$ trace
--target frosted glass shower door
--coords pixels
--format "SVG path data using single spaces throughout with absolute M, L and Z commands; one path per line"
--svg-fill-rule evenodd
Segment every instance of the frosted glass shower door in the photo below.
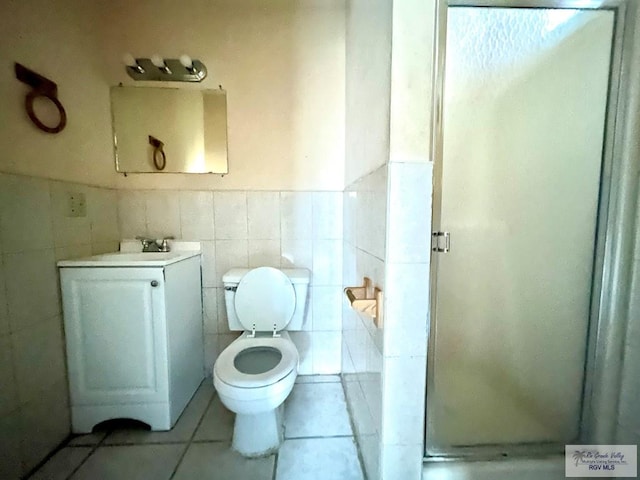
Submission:
M 450 253 L 437 253 L 435 312 L 432 332 L 427 400 L 427 449 L 431 452 L 445 452 L 460 447 L 551 442 L 561 444 L 573 441 L 578 434 L 584 379 L 601 172 L 614 18 L 611 11 L 453 7 L 448 9 L 443 131 L 443 158 L 440 167 L 440 229 L 450 232 Z

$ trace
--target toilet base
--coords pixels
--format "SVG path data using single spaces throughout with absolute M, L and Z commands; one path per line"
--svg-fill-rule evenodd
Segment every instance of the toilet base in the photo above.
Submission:
M 282 403 L 277 409 L 254 415 L 236 414 L 232 444 L 232 448 L 242 455 L 251 458 L 266 456 L 276 452 L 279 448 L 283 440 L 283 414 L 284 406 Z

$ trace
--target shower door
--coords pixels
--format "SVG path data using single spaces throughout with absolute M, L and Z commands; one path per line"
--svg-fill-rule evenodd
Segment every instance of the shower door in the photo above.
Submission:
M 426 438 L 428 455 L 465 454 L 479 451 L 508 453 L 536 445 L 544 450 L 562 448 L 579 437 L 592 297 L 604 157 L 615 19 L 613 10 L 474 7 L 449 7 L 447 13 L 441 154 L 435 165 L 434 224 L 441 234 L 434 236 L 433 248 L 450 251 L 433 253 L 434 283 L 428 365 Z

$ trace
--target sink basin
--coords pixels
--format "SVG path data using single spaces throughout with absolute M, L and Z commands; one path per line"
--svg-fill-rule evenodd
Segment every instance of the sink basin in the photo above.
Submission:
M 198 255 L 199 251 L 175 251 L 173 252 L 116 252 L 103 254 L 77 259 L 59 261 L 57 264 L 60 267 L 129 267 L 164 266 Z

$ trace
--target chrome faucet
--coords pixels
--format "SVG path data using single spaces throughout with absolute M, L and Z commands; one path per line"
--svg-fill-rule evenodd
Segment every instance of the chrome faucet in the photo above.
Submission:
M 142 244 L 142 252 L 169 252 L 170 248 L 168 240 L 174 238 L 173 236 L 169 236 L 161 239 L 154 239 L 143 237 L 136 237 L 136 239 L 140 240 Z

